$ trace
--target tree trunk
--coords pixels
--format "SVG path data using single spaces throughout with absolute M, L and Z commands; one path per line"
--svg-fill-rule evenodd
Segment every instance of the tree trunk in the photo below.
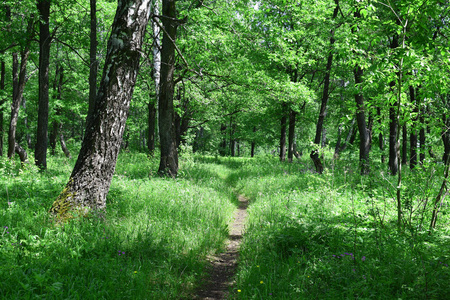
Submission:
M 226 132 L 227 127 L 226 125 L 222 123 L 220 129 L 222 137 L 222 141 L 219 146 L 219 153 L 221 156 L 225 156 L 226 154 L 227 145 Z
M 15 51 L 13 54 L 13 98 L 11 106 L 11 115 L 9 127 L 8 138 L 8 158 L 12 159 L 16 151 L 16 133 L 19 111 L 20 106 L 26 81 L 26 67 L 30 49 L 26 48 L 21 54 L 21 60 L 19 68 L 18 55 Z
M 65 142 L 63 133 L 62 128 L 62 123 L 60 123 L 60 130 L 59 128 L 60 136 L 60 141 L 61 147 L 66 157 L 70 159 L 72 157 L 69 150 L 68 149 Z
M 443 123 L 443 127 L 441 135 L 444 147 L 444 153 L 442 159 L 445 164 L 449 164 L 450 150 L 450 117 L 445 113 L 444 112 L 442 119 Z M 444 102 L 447 109 L 450 108 L 450 97 L 449 95 L 445 95 L 443 101 Z
M 365 113 L 365 109 L 363 96 L 359 91 L 355 96 L 355 98 L 357 109 L 356 117 L 357 121 L 360 138 L 360 153 L 359 157 L 361 170 L 360 171 L 361 175 L 365 175 L 369 174 L 369 155 L 371 142 L 369 129 L 367 127 Z M 355 84 L 357 86 L 362 83 L 362 78 L 363 72 L 362 68 L 358 65 L 356 65 L 354 70 Z
M 398 171 L 399 149 L 399 144 L 397 139 L 399 127 L 397 120 L 397 108 L 398 104 L 397 100 L 390 105 L 389 112 L 390 123 L 389 128 L 390 128 L 389 143 L 389 166 L 391 175 L 396 175 Z M 398 48 L 399 44 L 397 35 L 395 35 L 390 46 L 391 50 L 392 49 Z M 396 84 L 393 80 L 390 84 L 391 91 L 395 91 Z
M 156 120 L 156 116 L 157 112 L 156 107 L 156 100 L 150 100 L 148 104 L 148 136 L 147 147 L 150 155 L 153 156 L 155 148 L 155 144 Z
M 5 98 L 0 98 L 0 156 L 3 156 L 3 145 L 4 129 L 3 125 L 4 119 L 4 114 L 3 105 L 5 102 Z M 3 91 L 5 88 L 5 76 L 6 78 L 5 69 L 5 62 L 1 59 L 0 66 L 0 91 Z
M 321 104 L 319 115 L 316 128 L 316 133 L 314 143 L 318 147 L 320 144 L 323 129 L 323 125 L 326 114 L 327 103 L 329 96 L 330 77 L 333 59 L 333 46 L 335 42 L 334 33 L 334 27 L 330 32 L 330 47 L 328 55 L 326 68 L 324 82 L 324 86 L 322 95 Z M 319 152 L 317 148 L 311 152 L 310 157 L 313 160 L 316 170 L 319 174 L 323 174 L 323 166 L 319 156 Z M 333 20 L 337 17 L 339 10 L 339 0 L 335 0 L 336 6 L 333 13 Z
M 56 145 L 58 136 L 58 132 L 61 126 L 61 121 L 58 119 L 61 115 L 61 109 L 58 105 L 55 110 L 55 120 L 53 120 L 52 125 L 49 141 L 51 150 L 51 155 L 56 155 Z M 55 78 L 53 88 L 56 93 L 56 99 L 61 101 L 62 95 L 61 96 L 63 80 L 64 70 L 63 66 L 58 63 L 56 65 Z
M 381 152 L 382 152 L 381 157 L 381 163 L 384 164 L 385 162 L 385 155 L 383 154 L 384 148 L 384 139 L 383 134 L 380 130 L 380 132 L 378 136 L 378 145 Z M 381 112 L 381 108 L 379 107 L 377 107 L 377 112 L 378 120 L 380 128 L 382 127 L 382 121 Z
M 156 21 L 152 19 L 151 21 L 153 33 L 153 77 L 155 88 L 155 93 L 156 97 L 154 99 L 150 99 L 148 105 L 148 151 L 152 157 L 155 149 L 156 123 L 157 113 L 157 109 L 156 105 L 159 97 L 160 86 L 161 70 L 161 52 L 160 29 Z M 160 15 L 160 0 L 155 0 L 152 9 L 153 9 L 152 14 L 155 15 Z
M 287 107 L 287 103 L 283 102 L 282 105 L 282 113 L 281 111 L 282 116 L 280 120 L 281 129 L 280 134 L 280 143 L 279 148 L 280 146 L 280 151 L 279 158 L 280 156 L 280 161 L 285 161 L 286 155 L 286 140 L 287 120 L 287 111 L 286 113 Z
M 94 107 L 94 103 L 96 98 L 97 90 L 97 75 L 98 71 L 97 48 L 98 43 L 97 40 L 97 27 L 96 4 L 96 0 L 90 0 L 90 66 L 89 71 L 90 69 L 89 76 L 89 102 L 88 115 L 91 114 Z
M 176 11 L 175 0 L 162 0 L 162 22 L 164 30 L 161 54 L 161 82 L 159 100 L 159 126 L 161 153 L 160 163 L 158 173 L 163 176 L 167 176 L 176 177 L 178 170 L 178 155 L 176 141 L 174 121 L 174 109 L 173 105 L 174 89 L 175 53 L 175 45 L 178 22 L 176 19 Z
M 290 109 L 289 116 L 289 125 L 288 144 L 288 160 L 291 164 L 293 162 L 294 152 L 295 129 L 296 117 L 297 112 L 294 111 L 294 110 Z
M 255 154 L 255 148 L 256 146 L 255 137 L 253 136 L 251 144 L 251 157 L 253 158 Z M 254 136 L 256 132 L 256 125 L 255 127 L 254 125 L 253 130 Z
M 415 93 L 415 89 L 413 86 L 409 86 L 410 101 L 414 107 L 413 110 L 413 114 L 414 116 L 412 120 L 412 127 L 410 133 L 410 169 L 414 169 L 417 164 L 417 145 L 418 141 L 417 136 L 417 131 L 416 129 L 418 117 L 417 116 L 419 111 L 418 110 L 418 105 Z
M 407 144 L 408 138 L 407 129 L 406 125 L 403 125 L 402 128 L 402 162 L 401 160 L 402 165 L 406 165 L 408 160 L 407 159 Z
M 236 126 L 232 121 L 232 116 L 230 116 L 230 149 L 230 153 L 231 157 L 233 157 L 235 156 L 235 152 L 236 140 L 235 141 L 234 137 Z
M 426 127 L 425 119 L 426 109 L 424 105 L 422 104 L 420 109 L 419 116 L 419 120 L 421 127 L 420 126 L 419 138 L 420 156 L 419 154 L 420 164 L 423 165 L 425 158 L 425 149 L 426 137 L 425 133 Z
M 78 214 L 85 215 L 89 209 L 96 210 L 103 210 L 106 205 L 106 198 L 114 171 L 124 131 L 130 103 L 139 67 L 139 62 L 141 54 L 141 47 L 149 17 L 150 0 L 119 0 L 115 18 L 112 27 L 107 49 L 107 53 L 102 78 L 92 114 L 87 119 L 85 134 L 78 158 L 69 180 L 65 188 L 53 204 L 51 212 L 58 215 L 59 219 L 63 221 Z
M 37 0 L 37 8 L 40 14 L 39 31 L 39 43 L 40 47 L 39 54 L 39 99 L 37 131 L 36 137 L 35 154 L 35 164 L 41 169 L 46 169 L 47 165 L 46 159 L 48 139 L 47 141 L 48 127 L 49 103 L 49 71 L 50 49 L 50 42 L 51 38 L 49 28 L 50 4 L 50 0 Z

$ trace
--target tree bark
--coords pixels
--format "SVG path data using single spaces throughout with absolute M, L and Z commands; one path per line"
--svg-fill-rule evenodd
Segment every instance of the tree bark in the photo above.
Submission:
M 326 114 L 327 103 L 329 96 L 330 77 L 333 59 L 333 46 L 335 42 L 334 34 L 335 30 L 333 27 L 330 32 L 330 47 L 327 62 L 324 81 L 324 86 L 322 95 L 321 104 L 319 115 L 316 128 L 316 133 L 314 143 L 319 148 L 323 130 L 323 125 Z M 323 172 L 323 166 L 319 156 L 319 152 L 317 148 L 311 152 L 310 157 L 313 161 L 317 172 L 321 175 Z M 337 17 L 339 10 L 339 0 L 335 0 L 336 5 L 333 14 L 333 20 Z
M 406 165 L 408 161 L 407 158 L 407 145 L 408 137 L 406 124 L 405 123 L 402 127 L 402 162 L 401 160 L 402 165 Z
M 287 120 L 287 104 L 286 102 L 282 102 L 282 116 L 280 120 L 281 129 L 280 134 L 280 146 L 279 144 L 280 150 L 280 161 L 285 161 L 286 155 L 286 140 Z
M 360 153 L 359 157 L 361 170 L 360 171 L 361 175 L 365 175 L 369 174 L 369 156 L 371 141 L 369 128 L 368 130 L 366 122 L 364 100 L 362 94 L 359 92 L 355 95 L 355 99 L 357 107 L 357 111 L 356 116 L 360 138 Z M 354 70 L 355 84 L 356 85 L 362 84 L 362 78 L 363 72 L 362 68 L 358 65 L 356 65 Z
M 59 128 L 60 136 L 60 141 L 61 147 L 66 157 L 70 159 L 71 158 L 72 158 L 71 154 L 66 145 L 62 129 L 62 123 L 60 123 L 60 130 Z
M 425 132 L 426 128 L 426 124 L 425 119 L 426 109 L 424 105 L 422 104 L 420 108 L 419 116 L 419 120 L 421 127 L 420 126 L 419 137 L 419 146 L 420 152 L 419 157 L 420 163 L 422 166 L 425 160 L 425 150 L 426 136 Z
M 4 129 L 3 125 L 4 119 L 4 115 L 3 104 L 5 103 L 6 99 L 4 98 L 0 98 L 0 156 L 3 156 L 3 145 Z M 5 78 L 6 76 L 5 71 L 6 73 L 5 66 L 5 62 L 1 59 L 0 66 L 0 91 L 3 91 L 5 88 Z
M 161 37 L 160 29 L 156 21 L 151 19 L 153 34 L 153 69 L 152 69 L 155 88 L 155 93 L 156 97 L 154 99 L 150 99 L 148 105 L 148 151 L 152 157 L 155 149 L 155 144 L 157 109 L 156 105 L 159 97 L 160 86 L 161 68 L 161 46 L 160 35 Z M 160 0 L 155 0 L 153 6 L 153 15 L 160 15 Z
M 256 146 L 255 137 L 253 136 L 251 144 L 251 157 L 253 158 L 255 154 L 255 150 Z M 256 125 L 255 127 L 254 125 L 253 130 L 254 136 L 256 132 Z
M 25 85 L 26 81 L 26 67 L 30 49 L 26 48 L 21 54 L 21 61 L 19 67 L 18 57 L 18 53 L 16 52 L 13 53 L 13 98 L 11 106 L 11 116 L 9 125 L 8 140 L 8 158 L 12 159 L 16 151 L 16 133 L 19 111 Z
M 396 175 L 398 171 L 399 149 L 399 144 L 397 139 L 399 127 L 397 120 L 397 108 L 398 104 L 397 100 L 392 104 L 390 105 L 389 110 L 389 114 L 390 122 L 389 126 L 390 130 L 389 139 L 389 166 L 391 175 Z M 394 35 L 390 48 L 394 49 L 399 47 L 398 36 Z M 396 85 L 395 80 L 390 82 L 391 91 L 394 91 Z
M 97 40 L 97 27 L 96 0 L 90 0 L 90 66 L 89 71 L 90 69 L 89 76 L 89 102 L 88 115 L 91 114 L 94 107 L 94 103 L 96 98 L 97 90 L 97 75 L 98 71 L 97 48 L 98 43 Z
M 49 141 L 51 150 L 51 155 L 56 155 L 56 147 L 58 135 L 58 132 L 61 127 L 61 122 L 59 119 L 61 115 L 61 108 L 58 106 L 55 110 L 55 120 L 53 120 L 52 125 Z M 58 63 L 56 63 L 55 78 L 53 88 L 56 93 L 56 99 L 61 101 L 62 96 L 61 94 L 62 90 L 64 70 L 63 66 Z
M 175 45 L 178 22 L 176 18 L 176 5 L 175 0 L 162 0 L 162 25 L 164 30 L 161 53 L 161 81 L 158 112 L 159 112 L 159 127 L 161 154 L 158 173 L 163 176 L 167 176 L 176 177 L 178 170 L 178 157 L 174 121 L 174 109 L 173 105 L 174 89 L 175 53 Z
M 234 157 L 235 155 L 236 141 L 234 137 L 235 132 L 236 128 L 235 122 L 234 124 L 232 121 L 233 117 L 231 115 L 230 117 L 230 153 L 231 157 Z
M 63 221 L 80 214 L 84 215 L 90 210 L 103 210 L 106 206 L 106 198 L 114 171 L 124 131 L 130 103 L 138 71 L 141 54 L 141 48 L 149 16 L 151 0 L 119 0 L 108 43 L 106 58 L 99 89 L 92 114 L 87 119 L 85 134 L 76 164 L 65 188 L 53 204 L 50 211 L 55 214 Z
M 412 120 L 412 127 L 410 133 L 410 169 L 414 169 L 416 167 L 417 163 L 417 145 L 418 141 L 417 136 L 417 131 L 415 127 L 417 126 L 417 122 L 418 118 L 417 119 L 418 111 L 418 104 L 415 95 L 415 88 L 412 86 L 409 87 L 410 95 L 410 101 L 414 107 L 413 110 L 413 114 L 414 116 Z
M 46 159 L 48 139 L 47 140 L 48 128 L 49 102 L 49 67 L 51 38 L 49 28 L 50 4 L 50 0 L 37 0 L 37 7 L 40 16 L 39 29 L 39 44 L 40 48 L 39 53 L 39 99 L 37 131 L 36 137 L 35 154 L 35 164 L 41 169 L 46 169 L 47 165 Z
M 223 122 L 220 129 L 222 137 L 222 141 L 219 146 L 219 153 L 221 156 L 225 156 L 226 154 L 227 145 L 226 132 L 227 127 Z
M 156 105 L 156 100 L 150 100 L 148 104 L 148 135 L 147 148 L 150 155 L 153 156 L 155 148 L 155 142 L 156 122 L 156 116 L 157 112 Z
M 296 116 L 297 112 L 293 111 L 295 110 L 290 109 L 289 116 L 289 125 L 288 144 L 288 160 L 291 164 L 293 162 L 294 152 L 294 148 L 295 130 Z

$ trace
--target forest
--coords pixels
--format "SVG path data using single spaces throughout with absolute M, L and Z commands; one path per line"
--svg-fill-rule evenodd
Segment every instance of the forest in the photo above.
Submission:
M 450 291 L 450 248 L 448 186 L 450 170 L 450 2 L 441 0 L 236 0 L 0 0 L 0 299 L 447 299 Z

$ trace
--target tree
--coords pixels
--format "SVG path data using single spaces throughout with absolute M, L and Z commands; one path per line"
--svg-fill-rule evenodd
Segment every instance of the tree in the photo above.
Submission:
M 176 177 L 178 170 L 178 157 L 174 119 L 174 108 L 173 103 L 175 82 L 174 84 L 175 58 L 175 47 L 177 28 L 180 24 L 180 20 L 176 19 L 176 9 L 175 0 L 162 0 L 162 20 L 163 36 L 161 52 L 161 83 L 159 97 L 159 104 L 158 108 L 159 116 L 159 127 L 161 154 L 158 172 L 161 175 L 167 175 L 172 177 Z
M 365 175 L 369 173 L 369 155 L 371 143 L 371 135 L 370 131 L 367 127 L 366 118 L 366 112 L 363 95 L 361 91 L 361 86 L 363 82 L 363 71 L 362 67 L 358 64 L 356 64 L 353 70 L 354 75 L 355 85 L 357 91 L 354 96 L 356 104 L 356 118 L 359 132 L 360 142 L 359 152 L 360 152 L 359 158 L 360 162 L 360 174 Z M 357 8 L 354 13 L 355 19 L 361 19 L 361 14 L 359 8 Z M 358 31 L 352 27 L 352 33 L 354 34 Z
M 148 139 L 147 146 L 149 152 L 152 156 L 155 149 L 155 132 L 156 128 L 157 102 L 159 98 L 160 85 L 161 69 L 161 40 L 160 42 L 161 30 L 158 25 L 157 20 L 152 18 L 151 22 L 152 26 L 153 56 L 153 66 L 152 70 L 154 83 L 155 87 L 155 97 L 149 100 L 148 105 Z M 160 12 L 160 0 L 155 0 L 153 7 L 153 15 L 158 16 Z
M 39 53 L 39 108 L 38 115 L 37 136 L 35 148 L 35 161 L 37 166 L 42 169 L 46 169 L 47 165 L 46 159 L 47 153 L 47 144 L 49 105 L 49 74 L 50 52 L 51 41 L 50 30 L 50 24 L 49 20 L 50 14 L 50 0 L 38 0 L 36 4 L 38 9 L 40 18 L 39 27 L 39 44 L 40 48 Z
M 88 115 L 92 113 L 92 109 L 93 109 L 97 91 L 97 74 L 98 70 L 97 49 L 98 44 L 97 39 L 97 13 L 96 4 L 97 0 L 90 0 L 90 49 L 89 56 L 90 60 L 89 77 L 89 106 Z
M 5 99 L 1 93 L 0 96 L 0 156 L 3 156 L 3 140 L 4 132 L 3 123 L 4 117 L 3 104 L 5 103 Z M 6 73 L 5 68 L 5 63 L 2 59 L 0 62 L 0 90 L 2 93 L 5 88 L 5 77 Z
M 149 17 L 151 0 L 119 0 L 115 18 L 113 23 L 109 40 L 107 54 L 99 89 L 92 114 L 88 116 L 85 134 L 80 152 L 76 163 L 69 180 L 65 188 L 54 202 L 50 211 L 63 220 L 72 216 L 77 213 L 85 214 L 89 209 L 96 210 L 103 210 L 106 206 L 106 198 L 114 171 L 121 143 L 133 91 L 138 71 L 141 54 L 141 47 Z

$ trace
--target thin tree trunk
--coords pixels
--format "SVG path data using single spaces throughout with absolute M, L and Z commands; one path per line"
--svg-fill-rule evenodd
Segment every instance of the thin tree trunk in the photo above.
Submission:
M 226 154 L 227 145 L 227 141 L 226 137 L 227 131 L 226 132 L 227 127 L 226 125 L 222 123 L 220 129 L 222 137 L 222 141 L 219 146 L 219 153 L 221 156 L 225 156 Z
M 150 155 L 153 156 L 155 148 L 155 144 L 156 120 L 157 109 L 156 108 L 156 100 L 150 100 L 148 104 L 148 136 L 147 147 Z
M 406 124 L 405 123 L 402 127 L 402 164 L 405 165 L 406 165 L 408 161 L 407 158 L 407 145 L 408 137 Z
M 157 112 L 157 103 L 159 96 L 160 87 L 161 69 L 161 44 L 160 35 L 161 37 L 160 29 L 156 21 L 152 19 L 151 21 L 153 33 L 153 77 L 155 88 L 155 93 L 156 97 L 154 99 L 150 99 L 148 105 L 148 151 L 152 157 L 155 149 L 156 124 Z M 153 9 L 152 14 L 156 16 L 160 14 L 160 0 L 154 1 L 152 9 Z
M 26 67 L 29 54 L 29 50 L 27 47 L 21 54 L 21 61 L 19 67 L 18 55 L 15 51 L 13 54 L 13 100 L 11 106 L 11 116 L 9 125 L 8 140 L 8 158 L 12 159 L 16 151 L 16 133 L 19 111 L 25 85 L 26 81 Z
M 37 7 L 40 15 L 39 30 L 39 43 L 40 47 L 39 54 L 39 99 L 38 116 L 36 140 L 35 151 L 35 164 L 41 169 L 46 169 L 47 165 L 46 159 L 47 155 L 47 151 L 48 137 L 47 139 L 48 129 L 49 101 L 49 72 L 50 50 L 51 40 L 49 28 L 50 4 L 50 0 L 38 0 Z
M 390 128 L 389 143 L 389 166 L 391 175 L 397 175 L 398 169 L 399 163 L 398 165 L 399 155 L 399 144 L 397 138 L 399 129 L 399 125 L 397 121 L 397 108 L 398 104 L 397 99 L 394 103 L 390 105 L 389 112 L 390 123 L 389 128 Z M 390 47 L 393 49 L 398 48 L 399 44 L 397 35 L 395 35 L 392 42 Z M 396 84 L 394 80 L 389 84 L 392 91 L 395 91 Z
M 251 146 L 251 157 L 253 158 L 255 154 L 255 146 L 256 148 L 255 136 L 253 136 Z M 256 131 L 256 126 L 254 126 L 253 129 L 253 135 L 255 135 Z
M 230 153 L 231 157 L 233 157 L 235 156 L 235 152 L 236 140 L 234 139 L 234 135 L 236 127 L 234 123 L 232 121 L 232 116 L 230 116 L 230 144 Z
M 323 125 L 326 114 L 327 103 L 329 96 L 330 77 L 333 59 L 333 46 L 335 42 L 334 33 L 335 31 L 333 27 L 330 32 L 330 47 L 327 62 L 324 81 L 324 86 L 322 95 L 321 104 L 319 115 L 316 128 L 316 133 L 314 143 L 318 147 L 320 144 L 321 139 L 323 130 Z M 323 174 L 323 166 L 319 156 L 319 151 L 316 147 L 310 154 L 310 158 L 313 160 L 316 170 L 319 174 Z M 339 0 L 335 0 L 336 5 L 333 14 L 333 20 L 337 17 L 339 10 Z
M 450 164 L 449 160 L 447 160 L 444 162 L 446 166 L 444 174 L 444 178 L 439 192 L 435 200 L 430 225 L 430 229 L 434 229 L 436 225 L 437 221 L 437 218 L 440 208 L 447 193 L 447 185 L 449 174 Z
M 49 140 L 51 151 L 51 155 L 56 155 L 56 147 L 58 132 L 61 126 L 61 121 L 58 119 L 61 115 L 61 108 L 58 106 L 55 110 L 55 119 L 52 123 L 52 127 L 50 135 Z M 62 94 L 61 96 L 63 80 L 64 70 L 63 66 L 57 63 L 56 67 L 54 85 L 53 83 L 53 88 L 56 93 L 56 99 L 61 100 Z
M 366 122 L 364 100 L 362 94 L 359 92 L 355 95 L 355 99 L 357 107 L 357 111 L 356 116 L 360 138 L 360 156 L 359 156 L 361 171 L 360 169 L 361 175 L 365 175 L 369 174 L 369 156 L 371 141 L 369 128 L 368 130 Z M 363 71 L 361 67 L 357 65 L 354 70 L 355 84 L 358 85 L 362 83 L 362 79 Z
M 60 123 L 60 130 L 59 128 L 60 136 L 60 141 L 61 147 L 66 157 L 70 159 L 72 157 L 69 150 L 68 149 L 66 145 L 63 133 L 63 130 L 62 123 Z
M 282 116 L 280 120 L 281 129 L 280 134 L 280 143 L 279 148 L 280 146 L 280 151 L 279 158 L 280 156 L 280 161 L 285 161 L 286 155 L 286 140 L 287 120 L 287 115 L 286 117 L 287 111 L 286 113 L 287 107 L 287 103 L 283 101 L 282 106 L 282 113 L 281 111 Z
M 80 152 L 73 171 L 65 188 L 53 204 L 51 212 L 58 215 L 59 219 L 63 221 L 76 215 L 84 215 L 90 210 L 103 210 L 106 206 L 106 199 L 115 167 L 124 131 L 130 103 L 138 71 L 141 54 L 141 47 L 148 22 L 151 0 L 119 0 L 115 18 L 112 27 L 107 49 L 107 53 L 102 77 L 93 112 L 87 119 L 85 134 Z
M 89 102 L 88 115 L 91 114 L 94 107 L 94 103 L 96 98 L 97 90 L 97 75 L 98 71 L 97 48 L 98 43 L 97 40 L 97 27 L 96 0 L 90 0 L 90 66 L 89 71 L 90 69 L 89 76 Z
M 414 116 L 412 122 L 412 127 L 410 133 L 410 169 L 414 169 L 417 164 L 417 145 L 418 141 L 417 136 L 417 132 L 416 128 L 417 124 L 418 104 L 415 95 L 415 90 L 413 86 L 409 86 L 410 96 L 410 101 L 413 105 L 414 107 L 413 112 Z
M 422 104 L 420 110 L 419 115 L 419 121 L 421 126 L 419 134 L 419 136 L 420 154 L 419 155 L 420 163 L 422 166 L 425 160 L 425 150 L 426 136 L 425 132 L 426 128 L 425 117 L 426 111 L 426 107 Z
M 293 162 L 294 152 L 295 129 L 296 117 L 297 112 L 294 111 L 294 110 L 290 109 L 289 116 L 289 125 L 288 144 L 288 160 L 291 164 Z
M 167 176 L 176 177 L 178 170 L 178 155 L 176 141 L 174 120 L 174 108 L 173 104 L 174 90 L 175 53 L 175 45 L 177 29 L 179 23 L 176 19 L 176 5 L 175 0 L 162 0 L 162 25 L 164 30 L 161 53 L 161 82 L 159 100 L 159 128 L 161 152 L 160 163 L 158 173 L 163 176 Z
M 5 103 L 6 99 L 4 98 L 0 98 L 0 156 L 3 156 L 3 145 L 4 129 L 3 125 L 4 119 L 4 115 L 3 104 Z M 5 76 L 6 78 L 5 69 L 5 62 L 1 59 L 0 66 L 0 91 L 3 91 L 5 88 Z

